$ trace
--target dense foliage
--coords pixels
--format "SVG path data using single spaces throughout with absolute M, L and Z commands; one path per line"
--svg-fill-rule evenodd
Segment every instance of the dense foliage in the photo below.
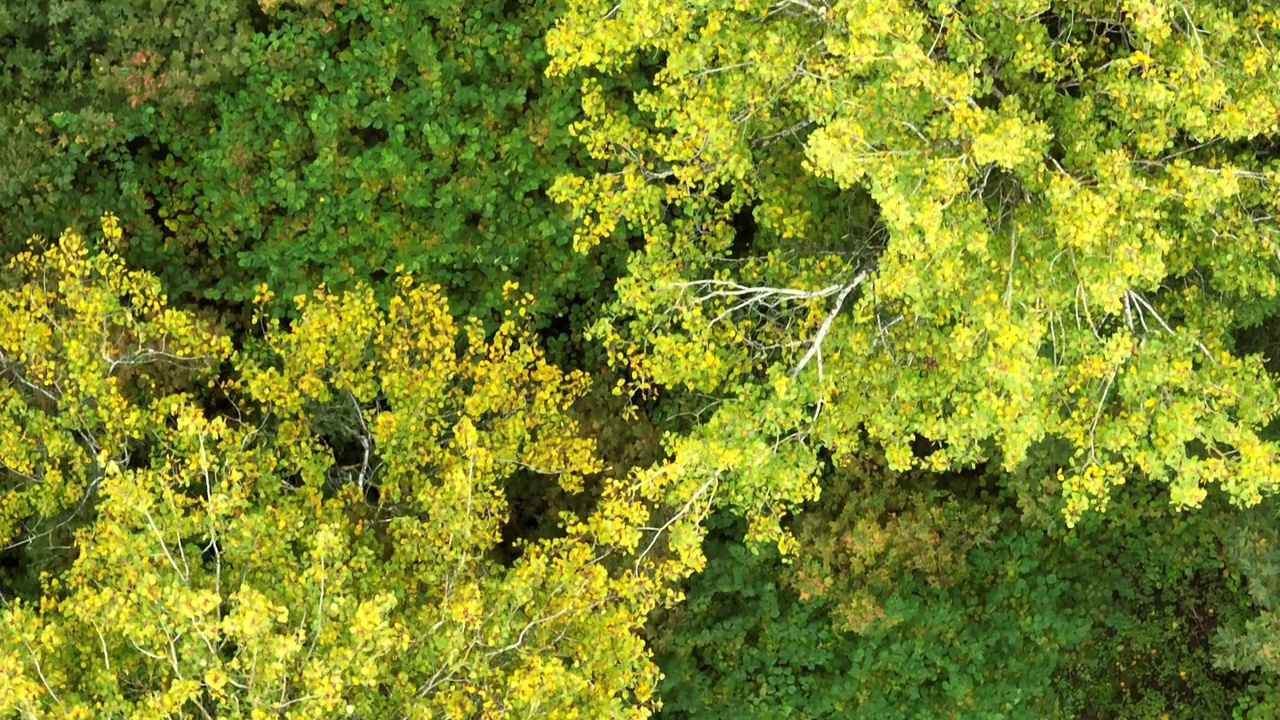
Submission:
M 266 281 L 286 299 L 324 282 L 336 289 L 372 283 L 385 295 L 399 267 L 445 286 L 462 313 L 491 314 L 501 306 L 501 287 L 514 277 L 554 316 L 606 289 L 603 280 L 617 273 L 618 252 L 571 253 L 568 216 L 547 198 L 546 190 L 558 175 L 586 169 L 587 154 L 573 143 L 567 128 L 579 113 L 575 86 L 546 81 L 542 33 L 555 16 L 545 3 L 470 3 L 461 15 L 453 3 L 368 0 L 281 9 L 270 19 L 238 2 L 168 3 L 159 25 L 132 0 L 116 0 L 88 13 L 69 7 L 34 19 L 12 9 L 8 63 L 21 82 L 4 88 L 13 95 L 4 154 L 15 170 L 0 183 L 0 202 L 13 229 L 10 247 L 34 233 L 57 235 L 67 223 L 85 230 L 104 209 L 117 209 L 128 235 L 123 256 L 158 273 L 174 296 L 226 301 L 225 312 L 254 298 L 254 287 Z M 254 19 L 265 31 L 245 32 Z
M 156 244 L 159 232 L 149 220 L 156 192 L 150 185 L 153 145 L 172 143 L 183 146 L 202 131 L 219 94 L 231 88 L 250 62 L 249 47 L 253 37 L 251 6 L 239 0 L 140 3 L 129 0 L 16 0 L 0 5 L 0 63 L 6 80 L 0 86 L 0 159 L 5 171 L 0 177 L 0 206 L 6 232 L 0 248 L 16 253 L 33 233 L 56 236 L 68 225 L 91 230 L 104 210 L 112 209 Z
M 1280 221 L 1280 14 L 1265 4 L 1211 0 L 481 0 L 12 0 L 0 8 L 0 571 L 0 717 L 456 717 L 1275 718 L 1280 711 L 1280 463 Z
M 754 438 L 773 432 L 754 405 L 822 407 L 795 417 L 793 436 L 840 455 L 860 452 L 863 435 L 886 448 L 890 468 L 954 469 L 997 458 L 1010 471 L 1028 461 L 1057 471 L 1069 521 L 1106 506 L 1111 489 L 1135 474 L 1168 484 L 1174 505 L 1197 506 L 1210 487 L 1221 487 L 1242 506 L 1255 504 L 1276 488 L 1276 445 L 1261 433 L 1275 415 L 1276 390 L 1259 357 L 1234 352 L 1234 333 L 1270 315 L 1277 295 L 1274 160 L 1264 151 L 1280 115 L 1274 92 L 1280 69 L 1267 49 L 1280 39 L 1276 15 L 1216 3 L 910 3 L 622 2 L 602 21 L 611 2 L 580 0 L 549 37 L 557 71 L 588 68 L 579 134 L 597 157 L 618 162 L 618 172 L 565 178 L 556 189 L 582 219 L 579 244 L 589 244 L 622 222 L 642 229 L 648 242 L 619 286 L 620 299 L 596 331 L 645 388 L 649 383 L 735 398 L 717 410 L 726 426 L 716 434 Z M 724 499 L 755 513 L 767 498 L 794 503 L 813 495 L 811 483 L 743 473 Z M 645 55 L 656 58 L 652 84 L 635 93 L 606 92 L 598 82 Z M 918 435 L 941 445 L 926 457 L 913 457 L 908 445 Z M 754 236 L 735 231 L 744 213 L 754 219 Z
M 403 281 L 384 312 L 369 292 L 297 298 L 301 316 L 287 332 L 272 322 L 262 342 L 238 352 L 187 313 L 167 308 L 152 277 L 127 271 L 112 255 L 89 255 L 81 238 L 68 232 L 54 250 L 18 255 L 8 269 L 24 283 L 0 297 L 4 414 L 0 443 L 6 452 L 2 538 L 35 537 L 74 522 L 77 554 L 57 576 L 40 573 L 38 597 L 8 599 L 0 623 L 0 711 L 33 716 L 85 717 L 266 716 L 327 717 L 342 710 L 362 717 L 637 716 L 650 702 L 656 675 L 635 632 L 662 591 L 662 575 L 679 567 L 635 554 L 645 513 L 633 487 L 609 482 L 589 515 L 563 514 L 560 537 L 520 545 L 517 559 L 505 565 L 494 559 L 507 511 L 503 484 L 514 472 L 535 472 L 576 493 L 599 463 L 565 411 L 587 379 L 549 366 L 511 318 L 487 341 L 472 324 L 462 339 L 437 291 Z M 228 409 L 214 413 L 194 402 L 189 383 L 207 382 Z M 121 237 L 115 218 L 104 222 L 108 240 Z
M 742 528 L 723 527 L 712 537 L 707 568 L 692 584 L 686 604 L 655 623 L 655 640 L 666 677 L 660 689 L 671 717 L 1044 718 L 1182 718 L 1271 716 L 1277 687 L 1266 673 L 1225 671 L 1217 646 L 1227 628 L 1256 624 L 1236 566 L 1224 551 L 1231 511 L 1216 497 L 1197 515 L 1183 515 L 1153 502 L 1149 492 L 1126 487 L 1104 517 L 1094 516 L 1071 530 L 1046 531 L 1010 508 L 1003 478 L 895 477 L 886 488 L 880 475 L 847 469 L 825 490 L 849 493 L 806 510 L 800 526 L 801 558 L 784 566 L 774 551 L 752 555 L 740 544 Z M 990 489 L 995 507 L 945 486 L 961 482 Z M 1257 670 L 1246 662 L 1236 669 Z

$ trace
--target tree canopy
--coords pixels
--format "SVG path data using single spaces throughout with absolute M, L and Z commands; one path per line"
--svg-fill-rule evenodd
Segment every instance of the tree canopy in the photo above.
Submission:
M 1215 486 L 1246 507 L 1276 491 L 1276 444 L 1264 431 L 1274 417 L 1275 385 L 1260 356 L 1240 346 L 1240 333 L 1272 316 L 1276 297 L 1275 160 L 1265 147 L 1276 130 L 1277 16 L 1252 7 L 1218 3 L 873 3 L 588 1 L 576 2 L 548 36 L 554 73 L 582 72 L 584 119 L 573 128 L 595 157 L 614 162 L 615 172 L 562 177 L 554 191 L 581 219 L 576 242 L 585 247 L 626 225 L 644 232 L 646 247 L 631 258 L 615 304 L 595 329 L 617 364 L 631 369 L 637 388 L 680 387 L 725 399 L 710 421 L 715 438 L 793 438 L 841 456 L 882 444 L 891 468 L 957 469 L 992 460 L 1011 470 L 1031 460 L 1054 471 L 1068 523 L 1105 504 L 1114 487 L 1134 476 L 1164 483 L 1175 506 L 1196 507 Z M 813 497 L 812 485 L 742 468 L 724 499 L 751 512 Z M 651 81 L 632 93 L 606 89 L 602 81 L 639 65 Z M 910 451 L 916 437 L 934 443 L 928 454 Z
M 587 0 L 445 3 L 438 0 L 13 0 L 0 9 L 0 219 L 0 715 L 5 717 L 296 718 L 788 718 L 1275 718 L 1280 702 L 1278 587 L 1280 212 L 1280 13 L 1260 3 L 1207 0 Z
M 520 544 L 514 562 L 502 563 L 495 554 L 508 511 L 503 484 L 515 473 L 537 473 L 575 494 L 599 467 L 592 445 L 565 411 L 588 382 L 581 372 L 563 373 L 547 363 L 522 328 L 529 297 L 514 297 L 508 321 L 488 340 L 474 322 L 459 330 L 438 291 L 404 277 L 385 311 L 369 291 L 297 297 L 300 318 L 287 330 L 271 320 L 261 340 L 238 350 L 190 313 L 168 307 L 153 276 L 126 270 L 114 255 L 90 253 L 81 237 L 67 232 L 52 249 L 23 252 L 7 266 L 16 286 L 0 295 L 4 467 L 3 540 L 34 544 L 70 525 L 74 554 L 58 574 L 42 572 L 32 597 L 7 600 L 0 623 L 0 711 L 34 717 L 53 712 L 62 717 L 333 717 L 496 717 L 500 716 L 637 717 L 651 704 L 657 675 L 636 631 L 681 565 L 638 553 L 646 512 L 632 484 L 605 482 L 590 513 L 563 513 L 559 536 Z M 196 401 L 195 389 L 208 385 L 221 400 L 214 408 Z M 120 242 L 118 220 L 106 217 L 105 241 Z

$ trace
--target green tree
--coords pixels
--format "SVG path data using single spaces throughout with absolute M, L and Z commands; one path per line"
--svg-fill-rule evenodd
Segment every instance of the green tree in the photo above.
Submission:
M 571 251 L 571 221 L 546 195 L 555 177 L 591 167 L 592 161 L 567 132 L 580 113 L 575 84 L 546 78 L 547 53 L 541 38 L 558 9 L 542 1 L 471 3 L 465 13 L 437 0 L 363 0 L 290 3 L 214 0 L 141 4 L 127 0 L 43 3 L 32 0 L 0 8 L 0 60 L 12 78 L 0 92 L 0 158 L 10 170 L 0 181 L 0 213 L 14 232 L 8 252 L 33 233 L 55 236 L 67 223 L 83 233 L 106 208 L 117 208 L 126 234 L 119 251 L 133 266 L 157 274 L 174 300 L 216 306 L 229 322 L 245 323 L 255 286 L 266 281 L 286 299 L 324 282 L 337 291 L 368 283 L 385 301 L 398 267 L 445 287 L 455 311 L 499 321 L 503 283 L 514 278 L 535 295 L 540 323 L 564 317 L 573 328 L 584 323 L 588 304 L 622 270 L 620 241 L 588 257 Z
M 0 65 L 6 80 L 0 88 L 0 163 L 6 170 L 0 178 L 0 215 L 6 228 L 4 254 L 20 251 L 23 239 L 35 234 L 55 236 L 68 224 L 83 229 L 94 226 L 104 207 L 118 207 L 137 232 L 158 233 L 148 214 L 155 205 L 146 181 L 153 148 L 173 142 L 180 145 L 189 128 L 202 129 L 216 98 L 246 68 L 253 4 L 242 0 L 159 0 L 143 3 L 132 0 L 14 0 L 0 5 Z
M 1215 660 L 1221 668 L 1239 672 L 1257 671 L 1265 679 L 1253 688 L 1262 701 L 1272 708 L 1271 716 L 1260 712 L 1249 717 L 1272 717 L 1280 699 L 1280 619 L 1277 615 L 1277 594 L 1280 590 L 1280 557 L 1276 546 L 1280 539 L 1280 527 L 1274 506 L 1265 503 L 1238 516 L 1224 542 L 1230 561 L 1229 567 L 1232 577 L 1244 587 L 1237 591 L 1251 601 L 1251 612 L 1240 617 L 1230 618 L 1214 636 Z
M 545 194 L 557 174 L 580 171 L 589 160 L 566 132 L 579 113 L 574 85 L 545 78 L 546 56 L 540 37 L 555 15 L 546 2 L 505 3 L 500 0 L 469 4 L 462 13 L 453 2 L 356 0 L 338 6 L 331 15 L 280 11 L 276 26 L 249 42 L 249 70 L 238 90 L 217 96 L 215 118 L 170 147 L 148 178 L 165 228 L 163 247 L 147 249 L 141 256 L 175 256 L 183 272 L 166 271 L 166 284 L 192 294 L 241 302 L 252 298 L 254 285 L 265 281 L 286 298 L 323 282 L 338 290 L 365 281 L 385 292 L 398 267 L 443 286 L 457 311 L 484 317 L 502 307 L 501 286 L 512 278 L 535 295 L 540 315 L 564 315 L 579 297 L 590 297 L 618 271 L 615 251 L 585 256 L 571 252 L 571 224 Z
M 713 515 L 706 570 L 689 581 L 688 600 L 648 627 L 664 677 L 659 689 L 666 718 L 1036 718 L 1193 719 L 1211 717 L 1271 717 L 1276 677 L 1246 667 L 1227 669 L 1210 641 L 1221 627 L 1235 626 L 1255 614 L 1224 551 L 1234 512 L 1217 492 L 1195 513 L 1183 513 L 1152 500 L 1158 489 L 1137 484 L 1118 489 L 1106 514 L 1090 513 L 1074 528 L 1045 529 L 1043 519 L 1014 509 L 1013 479 L 996 472 L 950 474 L 886 472 L 882 463 L 868 457 L 824 475 L 823 501 L 805 508 L 795 525 L 800 551 L 787 563 L 771 548 L 752 553 L 742 542 L 744 525 L 723 514 Z

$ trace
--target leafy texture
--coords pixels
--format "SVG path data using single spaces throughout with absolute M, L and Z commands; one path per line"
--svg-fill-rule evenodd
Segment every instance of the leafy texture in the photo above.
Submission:
M 363 283 L 387 300 L 399 268 L 443 287 L 455 312 L 500 322 L 503 284 L 514 278 L 535 295 L 539 322 L 583 323 L 583 299 L 596 296 L 621 269 L 618 242 L 589 255 L 571 252 L 572 224 L 545 194 L 556 175 L 587 170 L 592 161 L 567 132 L 580 113 L 575 86 L 543 77 L 548 58 L 540 37 L 556 12 L 546 2 L 472 2 L 462 14 L 452 2 L 374 0 L 261 4 L 228 0 L 160 4 L 149 14 L 123 1 L 102 3 L 20 3 L 0 11 L 0 60 L 15 78 L 3 89 L 8 122 L 0 122 L 0 158 L 10 170 L 0 181 L 0 207 L 16 241 L 34 234 L 55 235 L 67 224 L 83 232 L 105 209 L 116 208 L 127 234 L 119 251 L 132 265 L 158 275 L 172 298 L 217 306 L 229 322 L 244 323 L 257 285 L 266 282 L 284 299 L 272 312 L 290 313 L 288 299 L 324 283 L 339 292 Z
M 564 514 L 556 537 L 522 543 L 510 563 L 496 559 L 509 509 L 503 487 L 518 472 L 533 473 L 575 494 L 601 467 L 566 409 L 584 390 L 587 377 L 551 367 L 522 330 L 528 299 L 516 299 L 498 333 L 487 340 L 474 321 L 459 330 L 438 291 L 402 278 L 387 310 L 380 309 L 369 291 L 296 297 L 299 317 L 288 329 L 264 318 L 263 338 L 238 351 L 188 313 L 168 308 L 153 276 L 126 271 L 114 255 L 90 253 L 76 234 L 66 233 L 55 248 L 22 254 L 8 267 L 16 285 L 0 295 L 1 458 L 0 528 L 9 542 L 26 543 L 55 522 L 74 526 L 73 546 L 61 572 L 42 573 L 36 598 L 7 598 L 0 619 L 0 712 L 25 717 L 454 717 L 645 717 L 658 675 L 637 632 L 677 564 L 636 554 L 649 512 L 626 477 L 605 481 L 590 512 Z M 221 395 L 220 408 L 202 406 L 188 390 L 199 381 Z M 118 221 L 106 218 L 104 242 L 120 242 Z
M 213 0 L 137 2 L 130 0 L 13 0 L 0 6 L 0 65 L 6 78 L 0 90 L 0 162 L 6 170 L 0 177 L 0 207 L 6 230 L 2 245 L 7 253 L 19 251 L 24 239 L 34 234 L 57 235 L 68 223 L 82 230 L 93 226 L 105 208 L 119 208 L 126 225 L 156 233 L 148 215 L 155 203 L 147 178 L 154 147 L 171 143 L 182 147 L 189 132 L 202 132 L 219 93 L 232 86 L 249 61 L 248 46 L 252 31 L 251 4 L 240 0 Z
M 572 87 L 542 79 L 545 55 L 537 38 L 552 16 L 544 3 L 470 3 L 462 14 L 453 3 L 360 0 L 341 5 L 331 16 L 280 14 L 280 26 L 250 43 L 252 63 L 241 91 L 219 97 L 217 121 L 160 165 L 159 211 L 175 245 L 188 249 L 187 261 L 198 270 L 203 294 L 241 300 L 251 298 L 253 285 L 264 280 L 288 298 L 323 281 L 336 288 L 393 274 L 399 266 L 445 286 L 458 308 L 480 316 L 500 307 L 503 282 L 516 278 L 546 307 L 557 307 L 580 292 L 589 293 L 601 280 L 596 261 L 567 252 L 572 231 L 543 191 L 556 174 L 572 171 L 579 156 L 565 130 L 578 111 Z M 198 267 L 209 254 L 223 260 L 220 274 Z
M 1234 706 L 1240 717 L 1269 718 L 1276 685 L 1275 674 L 1221 669 L 1222 656 L 1208 642 L 1221 626 L 1239 623 L 1253 613 L 1219 545 L 1228 532 L 1224 505 L 1216 495 L 1197 514 L 1183 515 L 1153 502 L 1148 490 L 1129 487 L 1119 491 L 1105 517 L 1090 515 L 1073 529 L 1048 532 L 1007 507 L 1012 497 L 999 477 L 888 475 L 867 460 L 833 474 L 823 491 L 845 493 L 806 510 L 798 522 L 799 556 L 788 565 L 771 549 L 752 553 L 741 541 L 745 527 L 721 515 L 714 516 L 706 570 L 690 582 L 687 602 L 650 626 L 662 671 L 663 718 L 824 718 L 1225 718 Z M 989 497 L 960 493 L 982 485 Z
M 1259 358 L 1236 350 L 1234 336 L 1273 314 L 1277 292 L 1273 137 L 1277 130 L 1278 17 L 1254 5 L 1211 2 L 872 2 L 576 0 L 548 37 L 555 72 L 583 69 L 583 120 L 573 128 L 595 157 L 613 162 L 612 172 L 561 177 L 554 194 L 574 207 L 581 247 L 626 228 L 643 230 L 647 246 L 632 258 L 609 317 L 595 327 L 617 365 L 633 372 L 632 391 L 685 388 L 722 401 L 702 433 L 672 442 L 675 463 L 724 477 L 717 502 L 775 519 L 813 494 L 814 447 L 841 456 L 860 452 L 866 441 L 883 448 L 890 468 L 960 469 L 992 458 L 1011 471 L 1030 461 L 1056 475 L 1068 523 L 1105 506 L 1114 488 L 1132 476 L 1165 484 L 1173 506 L 1195 506 L 1216 486 L 1241 505 L 1254 505 L 1276 488 L 1277 446 L 1262 433 L 1277 408 L 1275 386 Z M 617 88 L 611 78 L 638 70 L 648 80 L 635 90 Z M 752 537 L 777 537 L 777 524 L 760 520 Z M 911 452 L 916 437 L 933 442 L 934 452 Z

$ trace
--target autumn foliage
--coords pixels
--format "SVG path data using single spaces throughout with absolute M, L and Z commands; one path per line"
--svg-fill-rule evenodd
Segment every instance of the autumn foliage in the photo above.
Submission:
M 16 0 L 0 8 L 0 217 L 0 683 L 0 715 L 17 717 L 554 718 L 1272 718 L 1280 705 L 1278 339 L 1280 304 L 1280 14 L 1265 4 L 1210 0 L 732 0 L 298 1 L 155 3 Z

